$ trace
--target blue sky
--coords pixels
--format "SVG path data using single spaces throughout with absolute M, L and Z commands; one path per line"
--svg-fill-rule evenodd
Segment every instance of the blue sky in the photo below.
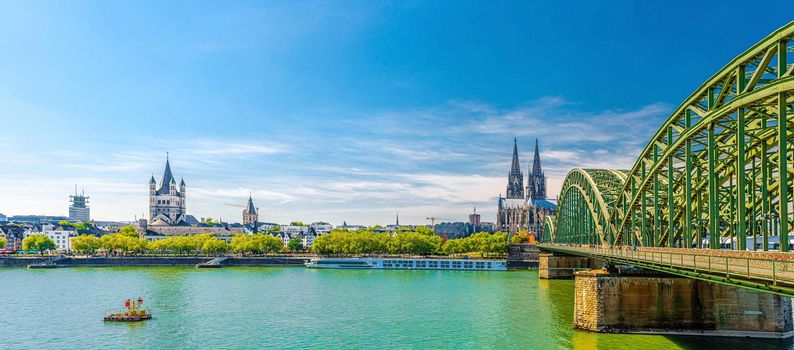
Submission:
M 91 196 L 94 219 L 129 220 L 147 212 L 147 179 L 161 176 L 166 151 L 170 152 L 174 174 L 188 184 L 188 211 L 198 217 L 213 216 L 236 222 L 248 194 L 252 193 L 264 221 L 319 220 L 365 224 L 390 223 L 399 211 L 402 223 L 422 224 L 429 215 L 462 221 L 475 205 L 486 221 L 494 221 L 496 197 L 505 190 L 513 137 L 518 138 L 523 169 L 528 168 L 534 139 L 539 138 L 551 195 L 556 195 L 566 172 L 574 166 L 629 168 L 649 137 L 678 103 L 732 58 L 793 18 L 794 3 L 783 2 L 739 21 L 731 19 L 742 2 L 611 1 L 535 2 L 436 1 L 428 2 L 327 1 L 239 2 L 117 1 L 57 2 L 3 1 L 0 6 L 0 213 L 66 215 L 68 197 L 76 184 Z

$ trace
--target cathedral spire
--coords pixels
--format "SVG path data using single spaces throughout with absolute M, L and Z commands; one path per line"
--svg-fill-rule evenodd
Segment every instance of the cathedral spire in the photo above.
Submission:
M 531 174 L 542 174 L 541 163 L 539 153 L 539 142 L 537 138 L 536 138 L 533 163 L 532 172 Z
M 400 227 L 398 226 L 400 226 L 399 221 L 399 213 L 397 213 L 396 216 L 396 226 Z
M 506 197 L 510 199 L 524 199 L 523 175 L 521 172 L 518 155 L 517 146 L 517 139 L 514 139 L 514 146 L 512 158 L 512 162 L 511 169 L 509 173 L 507 190 L 506 191 Z
M 539 152 L 539 141 L 536 139 L 533 163 L 527 186 L 528 190 L 528 194 L 533 201 L 537 199 L 546 199 L 546 181 L 545 176 L 542 170 Z
M 514 148 L 512 158 L 511 174 L 515 172 L 520 172 L 519 160 L 518 156 L 517 145 L 517 140 L 518 139 L 514 138 Z

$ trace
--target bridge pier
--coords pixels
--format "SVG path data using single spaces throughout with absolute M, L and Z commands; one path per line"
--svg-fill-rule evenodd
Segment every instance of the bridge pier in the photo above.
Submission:
M 611 333 L 641 333 L 730 336 L 776 338 L 787 338 L 794 335 L 791 299 L 773 294 L 708 282 L 639 270 L 611 272 L 602 269 L 575 272 L 575 283 L 574 328 L 588 331 Z
M 539 278 L 544 279 L 573 279 L 575 271 L 602 267 L 604 264 L 598 260 L 585 257 L 564 255 L 549 253 L 541 253 L 539 256 Z

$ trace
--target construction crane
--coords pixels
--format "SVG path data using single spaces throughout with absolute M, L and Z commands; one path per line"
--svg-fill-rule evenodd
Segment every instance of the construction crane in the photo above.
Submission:
M 426 220 L 430 220 L 431 222 L 431 228 L 433 231 L 434 234 L 435 232 L 435 224 L 437 220 L 453 220 L 448 218 L 434 217 L 427 217 Z

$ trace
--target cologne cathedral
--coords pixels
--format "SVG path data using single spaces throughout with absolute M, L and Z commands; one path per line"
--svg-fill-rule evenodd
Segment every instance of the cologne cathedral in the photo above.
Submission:
M 546 178 L 542 170 L 540 161 L 538 140 L 536 139 L 533 163 L 529 170 L 526 189 L 523 184 L 524 178 L 520 168 L 517 146 L 517 140 L 514 140 L 514 145 L 511 168 L 509 172 L 505 198 L 500 194 L 498 202 L 497 230 L 506 231 L 511 235 L 524 231 L 534 235 L 538 241 L 542 241 L 543 223 L 545 216 L 556 213 L 557 205 L 547 200 L 546 187 Z

